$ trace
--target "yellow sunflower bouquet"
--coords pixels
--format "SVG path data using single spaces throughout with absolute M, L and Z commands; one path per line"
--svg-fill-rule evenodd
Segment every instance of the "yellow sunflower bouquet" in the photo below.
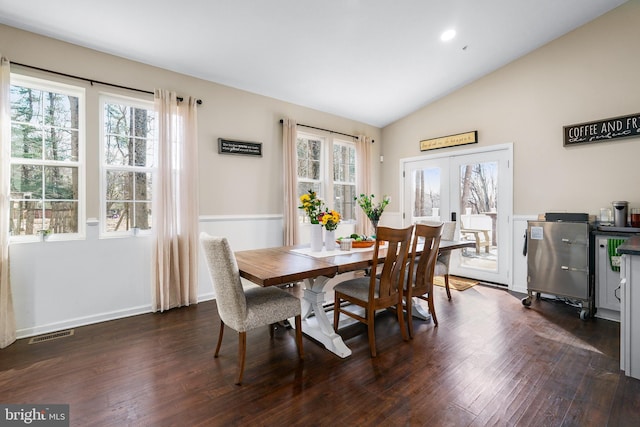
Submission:
M 320 213 L 319 218 L 319 222 L 323 225 L 325 229 L 331 231 L 336 230 L 341 220 L 341 216 L 337 211 L 333 210 L 329 210 Z

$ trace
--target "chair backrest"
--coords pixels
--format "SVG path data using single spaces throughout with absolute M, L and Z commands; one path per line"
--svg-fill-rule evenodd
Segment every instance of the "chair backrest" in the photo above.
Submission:
M 386 243 L 386 253 L 381 273 L 378 275 L 372 273 L 371 280 L 371 285 L 369 291 L 369 300 L 373 302 L 374 296 L 374 285 L 377 278 L 379 281 L 379 299 L 382 305 L 388 301 L 392 302 L 398 298 L 398 294 L 402 295 L 405 276 L 406 266 L 409 259 L 409 252 L 411 245 L 411 239 L 413 232 L 413 226 L 401 229 L 397 229 L 379 226 L 377 230 L 372 268 L 372 272 L 376 271 L 378 264 L 378 260 L 381 244 Z
M 445 240 L 450 241 L 454 240 L 455 233 L 456 227 L 456 222 L 448 221 L 449 222 L 444 222 L 442 228 L 441 240 Z
M 218 311 L 221 319 L 228 326 L 238 331 L 243 330 L 244 322 L 246 318 L 246 299 L 242 285 L 236 260 L 234 255 L 226 238 L 211 236 L 204 232 L 200 234 L 200 240 L 213 284 Z
M 416 224 L 415 228 L 413 245 L 411 251 L 411 259 L 415 260 L 418 249 L 422 244 L 422 250 L 419 256 L 418 262 L 410 262 L 409 277 L 406 283 L 412 283 L 416 295 L 421 295 L 425 293 L 430 292 L 433 285 L 434 270 L 443 228 L 443 223 L 429 225 L 425 224 Z

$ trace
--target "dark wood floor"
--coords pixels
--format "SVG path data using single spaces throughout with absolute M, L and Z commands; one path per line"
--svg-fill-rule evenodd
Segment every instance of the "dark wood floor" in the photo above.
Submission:
M 343 333 L 354 355 L 342 360 L 305 337 L 306 360 L 299 364 L 291 330 L 280 328 L 271 341 L 267 327 L 248 332 L 248 355 L 243 387 L 234 385 L 238 337 L 228 329 L 219 359 L 213 359 L 219 321 L 214 301 L 160 314 L 149 314 L 75 329 L 74 336 L 31 345 L 22 339 L 0 352 L 0 403 L 69 403 L 72 426 L 189 426 L 270 425 L 339 426 L 343 425 L 432 426 L 640 426 L 640 381 L 625 377 L 619 370 L 619 324 L 603 320 L 581 321 L 575 308 L 553 302 L 534 302 L 530 310 L 522 307 L 519 296 L 493 287 L 477 286 L 462 292 L 453 291 L 453 301 L 446 300 L 443 288 L 436 288 L 436 307 L 440 326 L 415 320 L 416 336 L 412 342 L 403 342 L 392 314 L 382 312 L 377 321 L 378 358 L 370 358 L 365 329 L 358 324 Z

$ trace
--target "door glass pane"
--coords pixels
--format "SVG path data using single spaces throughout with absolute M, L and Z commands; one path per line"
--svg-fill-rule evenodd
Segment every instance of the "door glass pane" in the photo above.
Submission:
M 422 220 L 440 220 L 441 186 L 441 178 L 442 172 L 441 168 L 424 168 L 414 170 L 411 177 L 411 181 L 413 186 L 412 196 L 412 214 L 411 223 Z
M 497 269 L 497 257 L 498 253 L 496 224 L 498 208 L 498 162 L 486 162 L 482 163 L 464 164 L 460 166 L 460 239 L 474 241 L 476 246 L 472 248 L 463 248 L 461 262 L 462 266 L 494 271 Z

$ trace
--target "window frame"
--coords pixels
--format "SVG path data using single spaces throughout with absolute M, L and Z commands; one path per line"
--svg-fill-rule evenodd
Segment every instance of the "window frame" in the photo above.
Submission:
M 82 87 L 59 82 L 54 80 L 10 72 L 10 86 L 19 86 L 42 91 L 57 93 L 70 96 L 78 97 L 78 155 L 76 161 L 45 160 L 23 159 L 10 157 L 10 165 L 30 165 L 62 167 L 74 167 L 78 169 L 77 196 L 77 233 L 55 233 L 48 235 L 47 240 L 52 241 L 85 240 L 86 236 L 86 126 L 87 119 L 86 104 L 86 89 Z M 40 233 L 31 235 L 10 235 L 10 243 L 23 243 L 40 242 L 44 237 Z M 43 204 L 47 201 L 43 194 Z
M 298 185 L 302 182 L 308 182 L 312 184 L 318 184 L 319 188 L 318 195 L 323 201 L 326 207 L 330 209 L 335 209 L 334 202 L 334 191 L 335 185 L 344 185 L 349 183 L 334 180 L 334 162 L 333 153 L 335 144 L 353 148 L 356 161 L 356 179 L 353 185 L 356 189 L 357 181 L 357 152 L 355 142 L 335 137 L 331 134 L 327 134 L 302 131 L 297 131 L 297 138 L 316 139 L 321 140 L 320 171 L 320 177 L 318 180 L 308 179 L 302 179 L 296 174 Z M 310 223 L 303 211 L 300 210 L 298 224 L 302 225 Z M 341 222 L 345 224 L 356 224 L 355 211 L 354 212 L 354 218 L 347 220 L 343 218 Z M 342 216 L 344 212 L 339 212 Z
M 116 231 L 107 231 L 106 204 L 107 206 L 106 195 L 108 186 L 107 179 L 107 172 L 115 170 L 120 171 L 141 172 L 150 173 L 152 178 L 152 193 L 150 202 L 152 209 L 155 204 L 156 185 L 158 173 L 158 143 L 157 114 L 155 110 L 154 102 L 149 100 L 103 92 L 98 95 L 99 127 L 99 176 L 100 198 L 99 207 L 100 211 L 99 218 L 100 225 L 99 238 L 103 239 L 118 238 L 140 235 L 152 235 L 154 228 L 153 218 L 150 228 L 145 230 L 134 228 L 128 230 Z M 155 133 L 152 140 L 155 145 L 153 152 L 153 167 L 141 166 L 115 165 L 106 165 L 105 140 L 105 106 L 108 104 L 123 104 L 129 107 L 144 109 L 153 113 L 156 121 Z

